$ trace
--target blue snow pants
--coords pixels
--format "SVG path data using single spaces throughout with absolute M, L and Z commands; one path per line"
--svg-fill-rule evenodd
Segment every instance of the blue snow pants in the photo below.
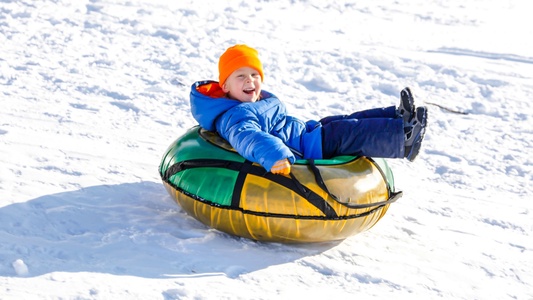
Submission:
M 372 109 L 361 111 L 348 115 L 329 116 L 320 120 L 322 127 L 322 150 L 323 158 L 330 158 L 336 156 L 347 155 L 365 156 L 387 158 L 404 158 L 404 135 L 403 122 L 402 118 L 397 116 L 396 111 L 396 107 L 392 107 Z

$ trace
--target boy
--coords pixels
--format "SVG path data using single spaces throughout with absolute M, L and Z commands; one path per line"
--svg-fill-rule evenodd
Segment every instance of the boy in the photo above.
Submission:
M 427 107 L 414 107 L 413 97 L 409 88 L 402 89 L 400 106 L 366 110 L 347 115 L 329 116 L 318 121 L 310 120 L 305 122 L 288 115 L 284 104 L 274 95 L 261 89 L 264 77 L 262 65 L 256 50 L 245 45 L 236 45 L 227 49 L 219 58 L 219 81 L 200 81 L 193 84 L 190 95 L 192 115 L 204 129 L 217 132 L 232 145 L 235 150 L 246 159 L 261 164 L 266 170 L 276 174 L 289 175 L 291 166 L 296 159 L 320 159 L 343 155 L 348 155 L 393 158 L 406 158 L 412 162 L 418 155 L 424 135 L 427 122 Z

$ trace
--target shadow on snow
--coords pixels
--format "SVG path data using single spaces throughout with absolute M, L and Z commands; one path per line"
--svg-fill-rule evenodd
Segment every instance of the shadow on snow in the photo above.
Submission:
M 333 243 L 298 245 L 287 245 L 272 243 L 262 243 L 228 235 L 205 226 L 183 212 L 167 193 L 161 183 L 142 182 L 114 185 L 102 185 L 69 192 L 47 195 L 22 203 L 0 207 L 0 276 L 18 276 L 12 263 L 21 258 L 29 268 L 28 276 L 37 276 L 53 272 L 93 272 L 154 278 L 223 275 L 233 278 L 241 274 L 296 260 L 303 257 L 320 253 L 339 244 Z

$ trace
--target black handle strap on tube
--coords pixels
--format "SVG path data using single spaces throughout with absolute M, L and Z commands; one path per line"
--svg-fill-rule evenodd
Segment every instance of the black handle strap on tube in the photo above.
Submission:
M 301 196 L 318 209 L 328 218 L 333 219 L 339 217 L 335 211 L 326 200 L 306 187 L 294 178 L 289 178 L 281 175 L 277 175 L 266 171 L 263 167 L 252 165 L 251 161 L 239 162 L 214 159 L 196 159 L 192 160 L 178 162 L 170 166 L 162 176 L 164 181 L 172 184 L 170 179 L 174 175 L 182 171 L 189 169 L 208 167 L 223 168 L 240 172 L 236 183 L 235 190 L 233 194 L 231 207 L 235 208 L 239 206 L 242 188 L 247 174 L 263 177 L 289 189 Z
M 349 203 L 341 202 L 338 197 L 330 192 L 327 187 L 321 175 L 320 171 L 316 165 L 314 159 L 308 160 L 309 164 L 309 168 L 310 168 L 315 178 L 317 185 L 326 192 L 329 196 L 340 204 L 349 208 L 359 209 L 382 206 L 392 203 L 396 201 L 404 194 L 400 191 L 401 192 L 395 192 L 389 191 L 390 195 L 389 199 L 385 201 L 381 201 L 377 202 L 361 204 Z

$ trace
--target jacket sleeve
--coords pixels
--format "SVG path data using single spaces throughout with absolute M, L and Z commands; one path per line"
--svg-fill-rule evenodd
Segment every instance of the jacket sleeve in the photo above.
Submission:
M 235 149 L 238 153 L 246 159 L 260 164 L 268 171 L 270 171 L 275 162 L 282 159 L 287 158 L 291 164 L 295 162 L 295 157 L 291 151 L 284 143 L 281 139 L 263 131 L 256 116 L 252 113 L 245 110 L 240 110 L 238 114 L 234 114 L 230 113 L 225 115 L 217 121 L 217 130 L 221 136 L 227 140 Z

